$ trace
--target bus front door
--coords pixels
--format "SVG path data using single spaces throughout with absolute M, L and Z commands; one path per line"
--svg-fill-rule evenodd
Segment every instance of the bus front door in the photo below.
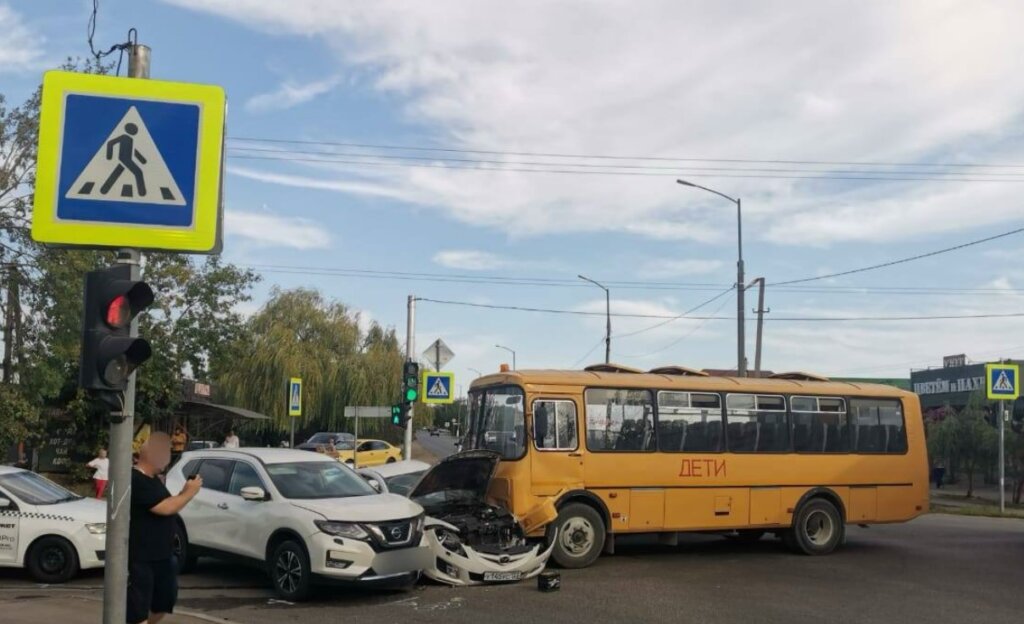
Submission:
M 553 496 L 561 492 L 583 487 L 583 455 L 579 433 L 578 411 L 574 400 L 566 398 L 538 398 L 532 402 L 532 442 L 530 450 L 531 464 L 531 493 L 535 496 Z

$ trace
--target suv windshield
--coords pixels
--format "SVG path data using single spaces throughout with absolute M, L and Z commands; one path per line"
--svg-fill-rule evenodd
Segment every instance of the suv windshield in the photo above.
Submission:
M 500 454 L 502 460 L 516 460 L 525 454 L 525 436 L 524 393 L 518 386 L 505 385 L 478 389 L 470 391 L 470 425 L 466 440 L 466 449 L 481 449 L 494 451 Z
M 330 461 L 300 462 L 267 465 L 266 470 L 275 486 L 286 499 L 320 499 L 372 495 L 378 493 L 353 471 L 336 462 Z
M 13 494 L 22 501 L 31 505 L 47 505 L 76 500 L 83 498 L 35 473 L 26 471 L 8 474 L 0 476 L 0 487 Z

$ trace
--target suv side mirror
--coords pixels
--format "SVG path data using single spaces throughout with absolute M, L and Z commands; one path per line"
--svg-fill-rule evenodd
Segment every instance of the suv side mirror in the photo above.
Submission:
M 10 499 L 0 497 L 0 509 L 4 509 L 10 507 L 11 503 Z
M 371 478 L 366 481 L 371 487 L 379 493 L 383 493 L 383 486 L 377 479 Z
M 267 493 L 262 487 L 254 486 L 247 486 L 249 487 L 244 487 L 240 490 L 240 494 L 243 499 L 249 501 L 263 501 L 268 499 Z

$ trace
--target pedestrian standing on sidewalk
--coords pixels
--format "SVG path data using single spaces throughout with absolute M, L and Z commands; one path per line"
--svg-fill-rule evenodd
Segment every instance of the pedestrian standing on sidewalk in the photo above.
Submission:
M 945 468 L 944 464 L 941 460 L 936 463 L 934 470 L 935 475 L 936 489 L 941 489 L 943 484 L 945 472 Z
M 171 440 L 165 432 L 153 433 L 139 450 L 139 457 L 132 473 L 129 548 L 129 571 L 127 613 L 127 624 L 157 624 L 167 613 L 172 613 L 177 599 L 177 568 L 173 553 L 173 541 L 176 528 L 176 516 L 202 488 L 202 479 L 197 475 L 188 479 L 179 494 L 171 496 L 159 476 L 167 467 L 171 458 Z
M 103 498 L 108 481 L 109 469 L 109 460 L 107 456 L 107 452 L 105 448 L 100 448 L 96 457 L 85 465 L 90 468 L 94 469 L 93 479 L 95 490 L 95 496 L 98 500 Z

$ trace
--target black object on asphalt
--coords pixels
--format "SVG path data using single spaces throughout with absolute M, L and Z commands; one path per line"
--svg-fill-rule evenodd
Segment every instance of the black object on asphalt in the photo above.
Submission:
M 560 574 L 556 572 L 544 571 L 538 577 L 538 589 L 543 592 L 551 592 L 558 591 L 561 585 Z

